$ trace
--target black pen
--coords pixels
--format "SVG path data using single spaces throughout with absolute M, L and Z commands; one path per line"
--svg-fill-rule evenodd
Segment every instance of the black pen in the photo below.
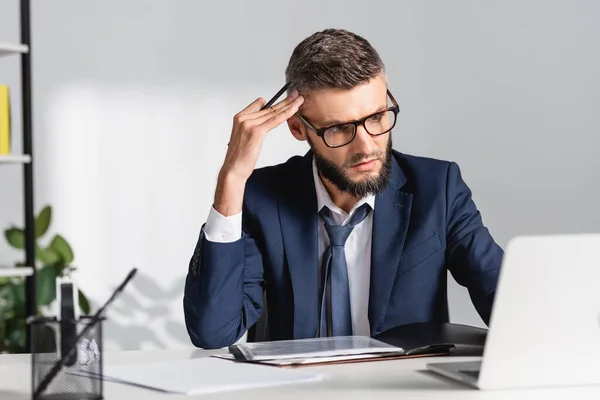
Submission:
M 261 111 L 266 109 L 272 106 L 277 99 L 288 89 L 291 83 L 292 82 L 288 82 L 261 108 Z M 229 146 L 229 143 L 226 145 Z
M 261 109 L 261 111 L 266 109 L 272 106 L 277 99 L 287 90 L 290 85 L 290 82 L 288 82 L 280 89 L 281 90 L 274 95 Z

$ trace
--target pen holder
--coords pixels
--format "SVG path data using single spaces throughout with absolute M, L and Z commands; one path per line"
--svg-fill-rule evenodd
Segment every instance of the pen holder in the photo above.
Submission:
M 54 318 L 35 318 L 28 321 L 31 331 L 32 378 L 31 378 L 33 399 L 103 399 L 102 320 L 93 327 L 75 344 L 74 341 L 87 325 L 93 321 L 91 317 L 83 317 L 78 320 L 58 320 Z M 61 358 L 70 351 L 74 345 L 77 349 L 54 377 L 48 386 L 39 395 L 35 396 L 36 391 L 40 384 Z

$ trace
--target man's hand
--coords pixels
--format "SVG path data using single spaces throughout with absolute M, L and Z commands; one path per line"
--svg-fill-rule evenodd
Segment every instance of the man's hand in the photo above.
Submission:
M 294 115 L 305 99 L 296 93 L 292 94 L 279 103 L 265 110 L 260 110 L 265 104 L 264 99 L 260 98 L 256 100 L 235 116 L 228 149 L 225 160 L 220 172 L 213 206 L 217 212 L 225 216 L 237 214 L 242 210 L 243 195 L 246 182 L 255 168 L 262 146 L 265 137 L 267 133 Z

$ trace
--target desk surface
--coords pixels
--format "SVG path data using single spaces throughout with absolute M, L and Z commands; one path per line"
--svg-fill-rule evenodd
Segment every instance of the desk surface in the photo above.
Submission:
M 426 363 L 433 362 L 478 360 L 478 357 L 446 357 L 438 358 L 427 358 L 383 361 L 316 367 L 307 367 L 313 370 L 329 374 L 329 378 L 323 382 L 307 383 L 200 396 L 188 396 L 167 394 L 122 384 L 106 382 L 104 388 L 105 399 L 111 400 L 116 399 L 168 399 L 172 400 L 196 398 L 207 399 L 231 399 L 242 398 L 246 400 L 287 399 L 322 399 L 341 398 L 345 400 L 356 399 L 446 399 L 451 395 L 453 400 L 464 399 L 526 399 L 530 400 L 562 398 L 579 399 L 600 399 L 600 386 L 484 392 L 464 386 L 426 371 Z M 30 355 L 0 355 L 0 400 L 22 400 L 30 398 Z M 132 364 L 142 362 L 150 362 L 191 359 L 219 353 L 214 351 L 192 350 L 176 350 L 172 351 L 141 351 L 107 352 L 105 358 L 105 364 Z

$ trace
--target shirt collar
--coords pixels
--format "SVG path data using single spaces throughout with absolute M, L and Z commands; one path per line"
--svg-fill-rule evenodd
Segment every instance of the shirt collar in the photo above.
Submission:
M 317 201 L 317 213 L 325 206 L 329 208 L 333 212 L 341 215 L 345 217 L 351 217 L 357 208 L 366 203 L 374 210 L 375 202 L 375 195 L 372 194 L 362 198 L 358 201 L 350 211 L 350 213 L 347 213 L 338 207 L 332 200 L 329 194 L 323 184 L 316 168 L 316 162 L 313 156 L 312 163 L 313 178 L 315 186 Z

